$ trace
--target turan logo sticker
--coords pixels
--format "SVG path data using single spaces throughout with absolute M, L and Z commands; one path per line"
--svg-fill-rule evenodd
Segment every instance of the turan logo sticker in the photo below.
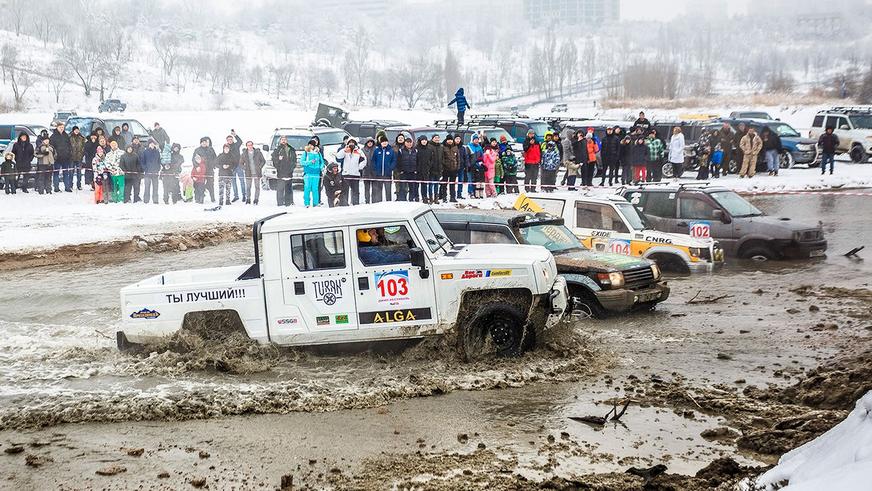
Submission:
M 324 303 L 325 305 L 330 306 L 334 305 L 337 301 L 343 297 L 343 283 L 346 279 L 331 279 L 313 282 L 313 286 L 316 300 Z
M 404 322 L 427 320 L 432 319 L 431 310 L 428 308 L 420 308 L 418 309 L 404 309 L 370 312 L 363 312 L 359 314 L 360 324 L 374 324 Z
M 139 311 L 131 313 L 129 318 L 136 319 L 157 319 L 161 314 L 157 311 L 146 308 L 144 308 Z

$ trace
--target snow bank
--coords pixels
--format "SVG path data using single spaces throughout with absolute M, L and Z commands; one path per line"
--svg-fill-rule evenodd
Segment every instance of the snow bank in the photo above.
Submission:
M 864 491 L 870 489 L 872 481 L 872 390 L 856 403 L 855 408 L 845 420 L 829 431 L 812 441 L 783 455 L 779 461 L 778 465 L 757 479 L 756 484 L 768 490 L 777 489 L 778 482 L 789 481 L 789 486 L 780 489 L 784 491 L 810 491 L 828 489 L 844 491 Z

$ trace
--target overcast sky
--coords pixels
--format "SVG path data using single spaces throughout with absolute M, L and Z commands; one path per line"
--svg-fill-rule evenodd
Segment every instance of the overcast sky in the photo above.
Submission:
M 745 13 L 750 0 L 706 0 L 622 0 L 621 9 L 621 19 L 632 20 L 648 19 L 653 20 L 669 20 L 678 15 L 703 8 L 715 3 L 721 3 L 726 4 L 730 15 Z

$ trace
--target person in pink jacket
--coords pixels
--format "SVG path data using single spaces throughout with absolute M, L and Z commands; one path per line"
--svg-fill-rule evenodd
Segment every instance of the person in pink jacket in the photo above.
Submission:
M 485 193 L 487 197 L 491 197 L 496 196 L 496 189 L 494 183 L 496 163 L 499 156 L 498 147 L 495 141 L 488 146 L 483 155 L 483 164 L 485 168 Z

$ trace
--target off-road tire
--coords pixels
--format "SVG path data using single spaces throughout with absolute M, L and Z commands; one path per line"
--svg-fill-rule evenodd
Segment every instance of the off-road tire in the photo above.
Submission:
M 863 163 L 870 157 L 866 153 L 862 146 L 858 145 L 854 145 L 850 151 L 850 158 L 853 163 Z
M 583 287 L 577 286 L 569 288 L 569 292 L 571 300 L 570 308 L 577 309 L 590 313 L 591 318 L 597 319 L 601 319 L 608 316 L 608 311 L 603 308 L 592 292 Z
M 656 253 L 647 258 L 656 262 L 661 271 L 677 274 L 690 274 L 690 269 L 682 258 L 674 254 L 668 253 Z
M 471 361 L 489 356 L 506 357 L 520 356 L 530 344 L 528 338 L 533 334 L 527 332 L 525 316 L 521 309 L 511 303 L 501 302 L 494 302 L 482 306 L 476 311 L 473 318 L 463 329 L 461 335 L 461 352 L 466 361 Z
M 760 261 L 766 261 L 779 259 L 778 254 L 773 251 L 768 245 L 753 245 L 742 251 L 741 257 L 744 259 L 748 259 Z

